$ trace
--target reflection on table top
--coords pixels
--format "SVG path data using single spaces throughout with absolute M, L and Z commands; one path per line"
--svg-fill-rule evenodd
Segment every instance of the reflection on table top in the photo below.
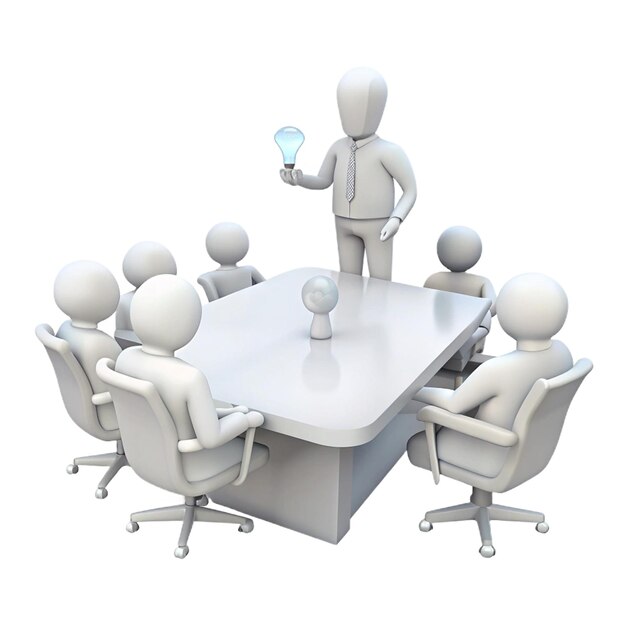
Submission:
M 200 329 L 190 344 L 176 354 L 198 368 L 206 375 L 215 399 L 246 405 L 265 414 L 267 429 L 335 448 L 361 445 L 374 438 L 419 388 L 423 386 L 475 330 L 490 304 L 486 300 L 316 268 L 303 268 L 288 272 L 204 306 Z M 333 337 L 328 340 L 310 340 L 309 333 L 312 316 L 300 299 L 302 287 L 309 278 L 319 274 L 331 277 L 339 287 L 339 303 L 331 315 Z

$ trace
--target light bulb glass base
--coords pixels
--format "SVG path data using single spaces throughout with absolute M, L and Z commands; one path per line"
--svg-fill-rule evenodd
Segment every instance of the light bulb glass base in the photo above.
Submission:
M 294 169 L 295 165 L 294 163 L 284 163 L 284 168 L 286 169 L 290 169 L 290 170 Z

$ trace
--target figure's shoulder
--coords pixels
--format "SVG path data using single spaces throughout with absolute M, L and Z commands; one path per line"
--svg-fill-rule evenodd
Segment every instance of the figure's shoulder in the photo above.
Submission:
M 140 346 L 136 346 L 125 349 L 121 352 L 116 361 L 115 369 L 120 372 L 131 374 L 125 370 L 129 367 L 141 360 L 141 356 L 143 353 Z
M 204 375 L 199 369 L 185 361 L 176 357 L 167 358 L 168 363 L 167 365 L 175 376 L 177 381 L 179 381 L 183 384 L 194 384 L 199 380 L 201 381 L 206 379 Z
M 378 137 L 377 140 L 373 143 L 378 151 L 387 155 L 392 156 L 406 156 L 404 150 L 397 144 L 388 141 Z
M 352 142 L 351 138 L 345 136 L 335 141 L 330 147 L 328 153 L 335 153 L 346 150 L 349 150 Z
M 71 321 L 67 320 L 63 322 L 56 333 L 56 337 L 67 341 L 69 336 L 71 336 L 72 332 L 72 328 Z
M 424 284 L 424 288 L 444 290 L 449 284 L 449 272 L 442 271 L 444 272 L 438 272 L 431 275 L 427 278 Z
M 570 369 L 573 365 L 573 358 L 570 351 L 564 343 L 558 340 L 553 340 L 551 348 L 550 348 L 554 355 L 556 359 L 560 361 L 566 369 Z

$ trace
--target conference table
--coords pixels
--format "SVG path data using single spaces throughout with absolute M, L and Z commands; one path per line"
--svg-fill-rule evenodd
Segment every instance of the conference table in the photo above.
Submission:
M 255 439 L 270 449 L 270 460 L 263 468 L 251 474 L 242 486 L 223 488 L 210 495 L 214 502 L 335 544 L 349 531 L 351 517 L 404 453 L 408 439 L 422 428 L 414 413 L 402 413 L 403 408 L 475 331 L 490 305 L 488 300 L 316 268 L 302 268 L 288 272 L 203 306 L 201 326 L 191 343 L 176 354 L 202 371 L 208 379 L 214 399 L 261 411 L 266 418 Z M 315 275 L 329 276 L 338 286 L 339 302 L 330 315 L 333 338 L 318 341 L 309 337 L 312 314 L 302 305 L 301 287 Z

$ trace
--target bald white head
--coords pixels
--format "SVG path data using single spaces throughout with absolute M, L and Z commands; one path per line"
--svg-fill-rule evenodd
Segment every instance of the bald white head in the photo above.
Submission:
M 223 266 L 228 266 L 235 265 L 244 258 L 248 251 L 249 247 L 249 240 L 246 232 L 241 226 L 235 223 L 224 222 L 217 224 L 211 228 L 206 237 L 206 248 L 209 255 L 213 260 L 219 263 Z
M 172 254 L 166 247 L 159 243 L 150 241 L 144 241 L 136 244 L 131 247 L 126 254 L 123 261 L 123 273 L 127 280 L 135 287 L 139 287 L 150 278 L 162 274 L 176 274 L 177 270 L 177 266 Z
M 497 299 L 498 318 L 501 326 L 506 333 L 518 341 L 518 349 L 543 349 L 549 347 L 551 338 L 561 329 L 567 317 L 568 305 L 567 297 L 563 289 L 557 282 L 545 275 L 536 273 L 530 273 L 517 276 L 507 282 L 502 288 Z
M 454 226 L 445 230 L 441 235 L 437 243 L 437 254 L 442 264 L 448 269 L 453 272 L 462 272 L 466 271 L 475 265 L 480 258 L 482 251 L 482 244 L 479 236 L 473 229 L 463 226 Z
M 370 68 L 361 67 L 350 70 L 341 79 L 337 88 L 337 98 L 340 116 L 343 129 L 346 134 L 356 140 L 367 137 L 375 133 L 380 123 L 385 107 L 387 96 L 387 88 L 384 78 L 377 72 Z
M 112 273 L 106 267 L 96 262 L 83 260 L 74 262 L 64 267 L 56 277 L 54 285 L 54 298 L 57 305 L 71 320 L 73 325 L 88 328 L 95 328 L 99 322 L 107 318 L 115 312 L 119 301 L 120 294 L 118 285 Z
M 132 300 L 130 312 L 131 321 L 134 331 L 142 342 L 144 351 L 157 354 L 169 354 L 189 343 L 197 331 L 201 318 L 201 303 L 195 289 L 185 280 L 174 275 L 162 274 L 149 279 L 138 289 Z

